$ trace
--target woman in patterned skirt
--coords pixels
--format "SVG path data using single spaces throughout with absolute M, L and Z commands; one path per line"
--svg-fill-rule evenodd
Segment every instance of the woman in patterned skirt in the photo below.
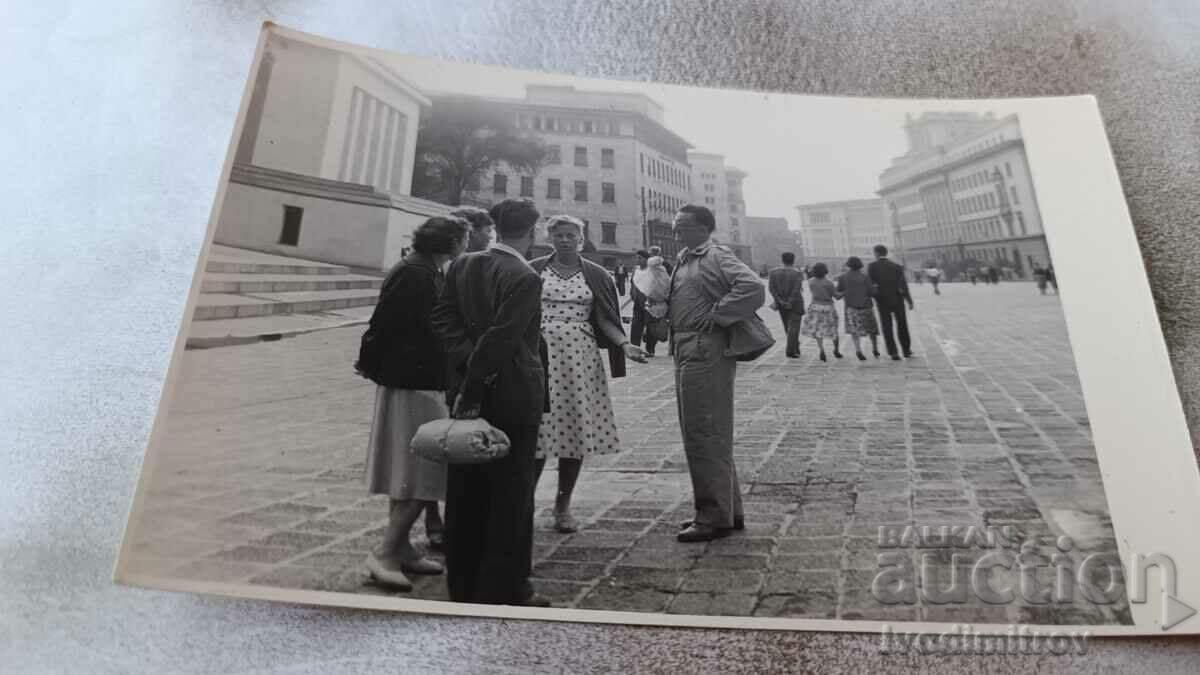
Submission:
M 860 258 L 852 256 L 846 262 L 847 271 L 838 278 L 836 286 L 836 297 L 845 301 L 845 332 L 850 336 L 855 348 L 857 358 L 861 361 L 867 360 L 861 349 L 861 337 L 870 336 L 874 357 L 879 359 L 878 340 L 879 331 L 872 304 L 873 288 L 870 279 L 862 272 L 863 264 Z
M 800 334 L 815 338 L 819 351 L 819 360 L 827 361 L 823 340 L 830 337 L 833 341 L 833 353 L 836 358 L 842 358 L 839 348 L 838 327 L 838 316 L 834 303 L 836 288 L 833 282 L 826 278 L 828 274 L 828 267 L 823 263 L 815 263 L 810 270 L 812 276 L 809 280 L 811 303 L 801 322 Z
M 536 471 L 539 478 L 548 457 L 558 458 L 558 487 L 554 508 L 554 527 L 558 532 L 575 532 L 579 526 L 570 512 L 570 502 L 584 457 L 618 452 L 619 448 L 616 426 L 600 349 L 607 349 L 613 378 L 625 375 L 625 358 L 644 363 L 645 353 L 626 339 L 621 322 L 615 284 L 604 268 L 581 257 L 584 223 L 570 216 L 554 216 L 547 222 L 547 232 L 555 253 L 531 262 L 543 279 L 542 333 L 547 347 L 550 412 L 544 414 L 539 430 Z

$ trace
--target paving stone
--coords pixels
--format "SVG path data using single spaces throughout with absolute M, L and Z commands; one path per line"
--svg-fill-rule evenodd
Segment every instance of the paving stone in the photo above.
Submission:
M 909 322 L 920 358 L 904 362 L 818 363 L 811 353 L 796 363 L 774 351 L 739 373 L 734 459 L 741 479 L 747 529 L 714 543 L 680 544 L 674 537 L 695 512 L 675 414 L 670 365 L 665 358 L 610 384 L 625 450 L 587 462 L 574 501 L 583 530 L 571 536 L 552 531 L 549 513 L 557 483 L 549 476 L 538 485 L 535 539 L 536 584 L 559 605 L 707 614 L 844 618 L 1014 621 L 1020 619 L 1130 621 L 1127 603 L 1050 611 L 1021 607 L 882 605 L 869 596 L 869 580 L 881 570 L 880 555 L 903 556 L 919 578 L 919 549 L 880 549 L 878 526 L 979 525 L 1017 527 L 1025 537 L 1053 537 L 1054 510 L 1066 503 L 1101 515 L 1098 535 L 1072 554 L 1116 551 L 1083 402 L 1059 305 L 1017 283 L 988 288 L 950 284 L 942 297 L 916 287 L 921 310 Z M 392 592 L 361 582 L 362 560 L 380 541 L 387 514 L 387 496 L 366 494 L 362 481 L 375 387 L 345 372 L 345 354 L 356 350 L 361 329 L 334 329 L 277 342 L 188 352 L 172 409 L 188 412 L 173 421 L 152 482 L 149 510 L 137 532 L 135 560 L 141 570 L 162 570 L 186 578 L 239 581 L 392 596 Z M 445 579 L 419 578 L 405 597 L 445 599 Z M 934 558 L 930 581 L 945 582 L 950 558 Z M 279 378 L 283 364 L 308 363 Z M 419 522 L 411 537 L 420 546 L 425 539 Z M 732 594 L 730 583 L 757 591 Z M 297 402 L 297 389 L 314 394 Z

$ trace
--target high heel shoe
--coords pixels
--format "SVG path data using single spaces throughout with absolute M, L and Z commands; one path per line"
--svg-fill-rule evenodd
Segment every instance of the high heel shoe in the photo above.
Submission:
M 819 354 L 819 360 L 823 362 L 827 361 L 826 353 L 822 350 Z
M 875 359 L 879 359 L 881 355 L 879 351 L 876 349 L 874 350 L 873 351 L 873 355 Z
M 412 584 L 401 571 L 386 568 L 373 553 L 368 555 L 365 565 L 367 573 L 378 584 L 397 591 L 407 592 L 412 590 Z
M 860 351 L 859 351 L 855 353 L 858 359 L 858 360 L 863 361 L 867 360 L 865 355 Z
M 835 358 L 839 359 L 843 358 L 843 354 L 837 349 L 836 348 L 833 350 L 833 354 Z

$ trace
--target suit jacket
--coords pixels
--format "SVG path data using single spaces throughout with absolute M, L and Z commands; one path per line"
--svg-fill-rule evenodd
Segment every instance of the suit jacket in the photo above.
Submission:
M 598 346 L 608 352 L 611 375 L 614 378 L 624 377 L 626 373 L 626 359 L 622 345 L 626 342 L 624 330 L 621 322 L 618 296 L 614 282 L 603 267 L 584 258 L 580 258 L 585 280 L 593 295 L 593 300 L 589 322 Z M 532 260 L 531 265 L 540 275 L 554 257 L 553 254 Z
M 805 276 L 800 269 L 781 266 L 771 270 L 768 275 L 768 285 L 769 291 L 776 304 L 782 309 L 786 309 L 803 313 L 804 309 L 803 288 Z
M 868 276 L 876 290 L 876 304 L 881 307 L 896 308 L 911 300 L 903 266 L 885 258 L 868 263 Z
M 525 425 L 539 424 L 548 404 L 545 346 L 541 338 L 541 278 L 527 263 L 505 251 L 493 249 L 461 256 L 449 268 L 440 300 L 433 310 L 432 320 L 435 330 L 444 342 L 447 356 L 447 402 L 451 407 L 460 392 L 466 404 L 480 404 L 480 415 L 489 421 Z

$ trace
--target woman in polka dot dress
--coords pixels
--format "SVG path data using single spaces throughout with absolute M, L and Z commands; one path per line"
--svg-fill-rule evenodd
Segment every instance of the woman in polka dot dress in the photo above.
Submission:
M 600 349 L 607 349 L 613 377 L 624 377 L 626 358 L 644 363 L 645 353 L 626 339 L 621 323 L 616 286 L 606 270 L 580 256 L 584 223 L 570 216 L 554 216 L 547 222 L 547 232 L 555 251 L 552 255 L 531 262 L 543 280 L 542 334 L 547 347 L 550 412 L 544 414 L 539 430 L 536 471 L 539 478 L 547 458 L 558 458 L 558 483 L 554 511 L 554 527 L 559 532 L 575 532 L 578 526 L 570 511 L 570 501 L 585 457 L 619 452 L 620 446 Z

